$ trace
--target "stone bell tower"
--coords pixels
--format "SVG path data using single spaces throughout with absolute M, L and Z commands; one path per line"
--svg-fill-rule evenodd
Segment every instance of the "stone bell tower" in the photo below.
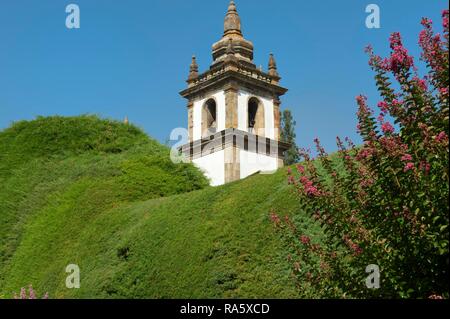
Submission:
M 267 72 L 257 68 L 253 62 L 253 44 L 244 38 L 241 29 L 241 22 L 234 1 L 231 1 L 225 19 L 223 36 L 212 48 L 213 63 L 206 72 L 199 74 L 196 58 L 192 58 L 188 80 L 188 88 L 179 93 L 188 100 L 188 113 L 189 143 L 180 149 L 191 161 L 204 171 L 213 186 L 220 185 L 241 179 L 258 172 L 271 172 L 283 166 L 283 154 L 289 148 L 288 144 L 280 142 L 280 97 L 288 91 L 279 85 L 280 78 L 274 57 L 270 55 Z

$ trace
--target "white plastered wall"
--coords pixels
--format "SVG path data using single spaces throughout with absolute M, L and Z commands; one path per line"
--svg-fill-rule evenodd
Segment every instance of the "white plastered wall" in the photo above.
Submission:
M 247 177 L 259 171 L 267 174 L 272 173 L 276 171 L 278 167 L 278 158 L 272 157 L 265 155 L 247 151 L 243 150 L 240 150 L 240 178 L 242 179 Z
M 216 152 L 212 154 L 201 157 L 192 161 L 197 167 L 203 171 L 205 175 L 210 181 L 210 186 L 217 186 L 225 184 L 225 153 L 222 149 L 222 151 Z

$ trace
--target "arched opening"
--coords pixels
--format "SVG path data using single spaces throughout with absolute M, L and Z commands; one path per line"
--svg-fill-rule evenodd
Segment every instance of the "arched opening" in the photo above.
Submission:
M 214 99 L 210 99 L 204 104 L 202 112 L 202 137 L 207 137 L 217 132 L 217 107 L 216 103 Z
M 248 100 L 248 132 L 256 135 L 265 136 L 265 123 L 264 108 L 261 102 L 257 98 L 253 97 Z

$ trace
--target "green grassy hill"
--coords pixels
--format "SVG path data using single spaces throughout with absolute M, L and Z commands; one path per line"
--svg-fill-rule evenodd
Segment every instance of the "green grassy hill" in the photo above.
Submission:
M 148 137 L 136 127 L 91 116 L 69 118 L 55 117 L 19 122 L 0 133 L 0 296 L 9 298 L 22 287 L 32 284 L 39 293 L 48 292 L 51 298 L 294 298 L 299 296 L 290 278 L 290 271 L 282 241 L 269 220 L 269 211 L 274 207 L 283 214 L 289 214 L 299 209 L 295 196 L 289 191 L 283 169 L 274 175 L 260 175 L 217 188 L 209 187 L 203 175 L 191 164 L 174 165 L 169 158 L 169 150 Z M 79 264 L 81 271 L 81 289 L 67 289 L 65 285 L 67 264 Z M 313 223 L 307 217 L 299 223 L 306 229 L 314 229 Z

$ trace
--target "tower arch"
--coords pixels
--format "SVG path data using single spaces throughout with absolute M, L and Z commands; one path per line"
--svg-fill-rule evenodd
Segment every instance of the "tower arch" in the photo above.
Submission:
M 256 97 L 253 96 L 248 99 L 247 106 L 247 122 L 248 132 L 257 135 L 261 136 L 265 136 L 265 113 L 264 104 Z
M 202 138 L 207 137 L 216 133 L 217 132 L 218 124 L 217 122 L 218 118 L 217 102 L 214 98 L 210 98 L 203 104 L 202 109 Z

